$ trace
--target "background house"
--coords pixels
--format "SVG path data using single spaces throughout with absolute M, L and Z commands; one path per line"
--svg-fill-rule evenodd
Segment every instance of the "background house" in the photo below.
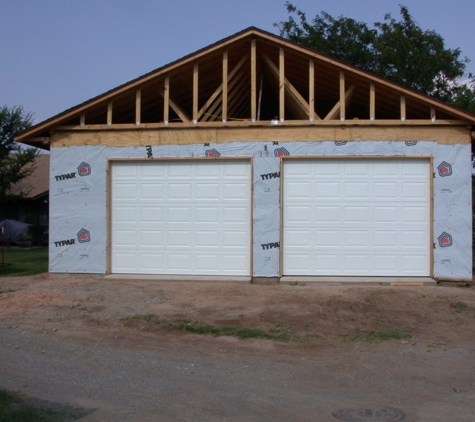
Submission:
M 11 193 L 16 194 L 23 192 L 26 194 L 10 203 L 0 206 L 0 221 L 7 219 L 16 220 L 25 223 L 31 224 L 30 232 L 35 238 L 35 242 L 41 244 L 48 244 L 47 238 L 49 219 L 49 184 L 50 154 L 40 154 L 35 159 L 35 171 L 30 175 L 11 187 Z
M 287 277 L 346 276 L 423 277 L 463 280 L 472 279 L 471 230 L 471 145 L 475 116 L 255 28 L 250 28 L 50 118 L 19 135 L 17 140 L 32 144 L 51 147 L 50 196 L 50 271 L 171 275 L 204 275 L 278 278 Z

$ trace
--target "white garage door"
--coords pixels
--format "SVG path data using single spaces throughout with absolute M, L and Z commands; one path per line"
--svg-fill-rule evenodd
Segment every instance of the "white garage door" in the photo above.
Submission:
M 283 197 L 283 275 L 410 276 L 430 276 L 430 164 L 428 159 L 315 159 L 311 160 L 285 160 L 283 167 L 284 192 Z
M 251 173 L 249 161 L 237 161 L 218 160 L 210 161 L 112 162 L 111 223 L 111 272 L 118 273 L 201 275 L 250 275 L 250 219 Z

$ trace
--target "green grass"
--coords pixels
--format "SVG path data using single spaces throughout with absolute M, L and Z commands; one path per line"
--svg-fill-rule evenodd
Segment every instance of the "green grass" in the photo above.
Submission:
M 475 307 L 471 306 L 464 302 L 459 300 L 458 302 L 451 303 L 450 306 L 456 313 L 470 313 L 475 316 Z
M 0 277 L 10 276 L 28 276 L 48 272 L 48 248 L 44 247 L 40 248 L 27 249 L 19 248 L 5 248 L 4 253 L 4 262 L 9 265 L 0 266 Z M 0 265 L 1 263 L 1 252 L 0 250 Z
M 302 335 L 294 333 L 289 329 L 278 328 L 267 330 L 243 327 L 225 326 L 214 326 L 207 324 L 192 323 L 189 319 L 178 319 L 172 322 L 161 323 L 156 315 L 149 314 L 137 315 L 124 318 L 124 320 L 139 320 L 149 322 L 157 325 L 161 325 L 165 328 L 173 330 L 186 331 L 194 334 L 203 335 L 212 335 L 216 337 L 225 336 L 230 336 L 242 339 L 266 339 L 281 342 L 303 342 L 319 338 L 319 335 Z
M 383 329 L 378 331 L 372 331 L 366 332 L 359 330 L 355 333 L 344 336 L 348 341 L 353 342 L 359 342 L 380 343 L 384 341 L 393 340 L 406 340 L 411 338 L 412 334 L 405 330 L 401 330 L 394 327 L 388 326 Z
M 27 402 L 27 401 L 21 394 L 10 392 L 6 390 L 0 389 L 0 422 L 59 422 L 76 420 L 84 415 L 80 412 L 58 411 L 45 406 L 34 405 Z

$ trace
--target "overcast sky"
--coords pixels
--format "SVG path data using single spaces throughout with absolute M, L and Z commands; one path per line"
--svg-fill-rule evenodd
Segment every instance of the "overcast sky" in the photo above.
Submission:
M 104 92 L 251 26 L 277 34 L 278 30 L 272 24 L 288 19 L 284 0 L 41 0 L 0 0 L 0 106 L 22 105 L 27 112 L 33 112 L 37 123 Z M 341 15 L 372 24 L 383 19 L 387 12 L 399 19 L 399 3 L 405 4 L 422 29 L 432 29 L 444 37 L 448 48 L 461 48 L 462 55 L 470 58 L 469 70 L 475 73 L 475 0 L 345 0 L 331 1 L 293 0 L 293 4 L 306 13 L 309 19 L 324 10 L 336 17 Z

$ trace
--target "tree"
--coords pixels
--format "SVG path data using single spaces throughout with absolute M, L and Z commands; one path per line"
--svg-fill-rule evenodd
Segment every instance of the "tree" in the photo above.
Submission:
M 473 87 L 474 80 L 473 75 L 468 74 L 469 85 L 460 82 L 465 73 L 469 59 L 461 56 L 461 49 L 446 49 L 443 37 L 432 30 L 422 30 L 410 14 L 407 7 L 400 6 L 401 20 L 394 19 L 390 14 L 385 14 L 383 22 L 375 22 L 372 29 L 365 23 L 341 16 L 335 18 L 324 11 L 309 22 L 305 14 L 289 2 L 286 2 L 286 8 L 290 15 L 288 20 L 274 24 L 280 31 L 280 35 L 294 42 L 308 47 L 407 87 L 462 108 L 468 111 L 475 111 L 475 93 Z M 298 19 L 294 19 L 292 15 L 296 15 Z
M 14 141 L 14 137 L 20 132 L 32 126 L 32 113 L 25 113 L 22 106 L 15 106 L 11 108 L 4 106 L 0 108 L 0 203 L 4 203 L 25 193 L 24 191 L 19 194 L 13 195 L 10 191 L 11 186 L 29 175 L 35 170 L 34 163 L 34 159 L 38 153 L 37 149 L 22 146 Z

